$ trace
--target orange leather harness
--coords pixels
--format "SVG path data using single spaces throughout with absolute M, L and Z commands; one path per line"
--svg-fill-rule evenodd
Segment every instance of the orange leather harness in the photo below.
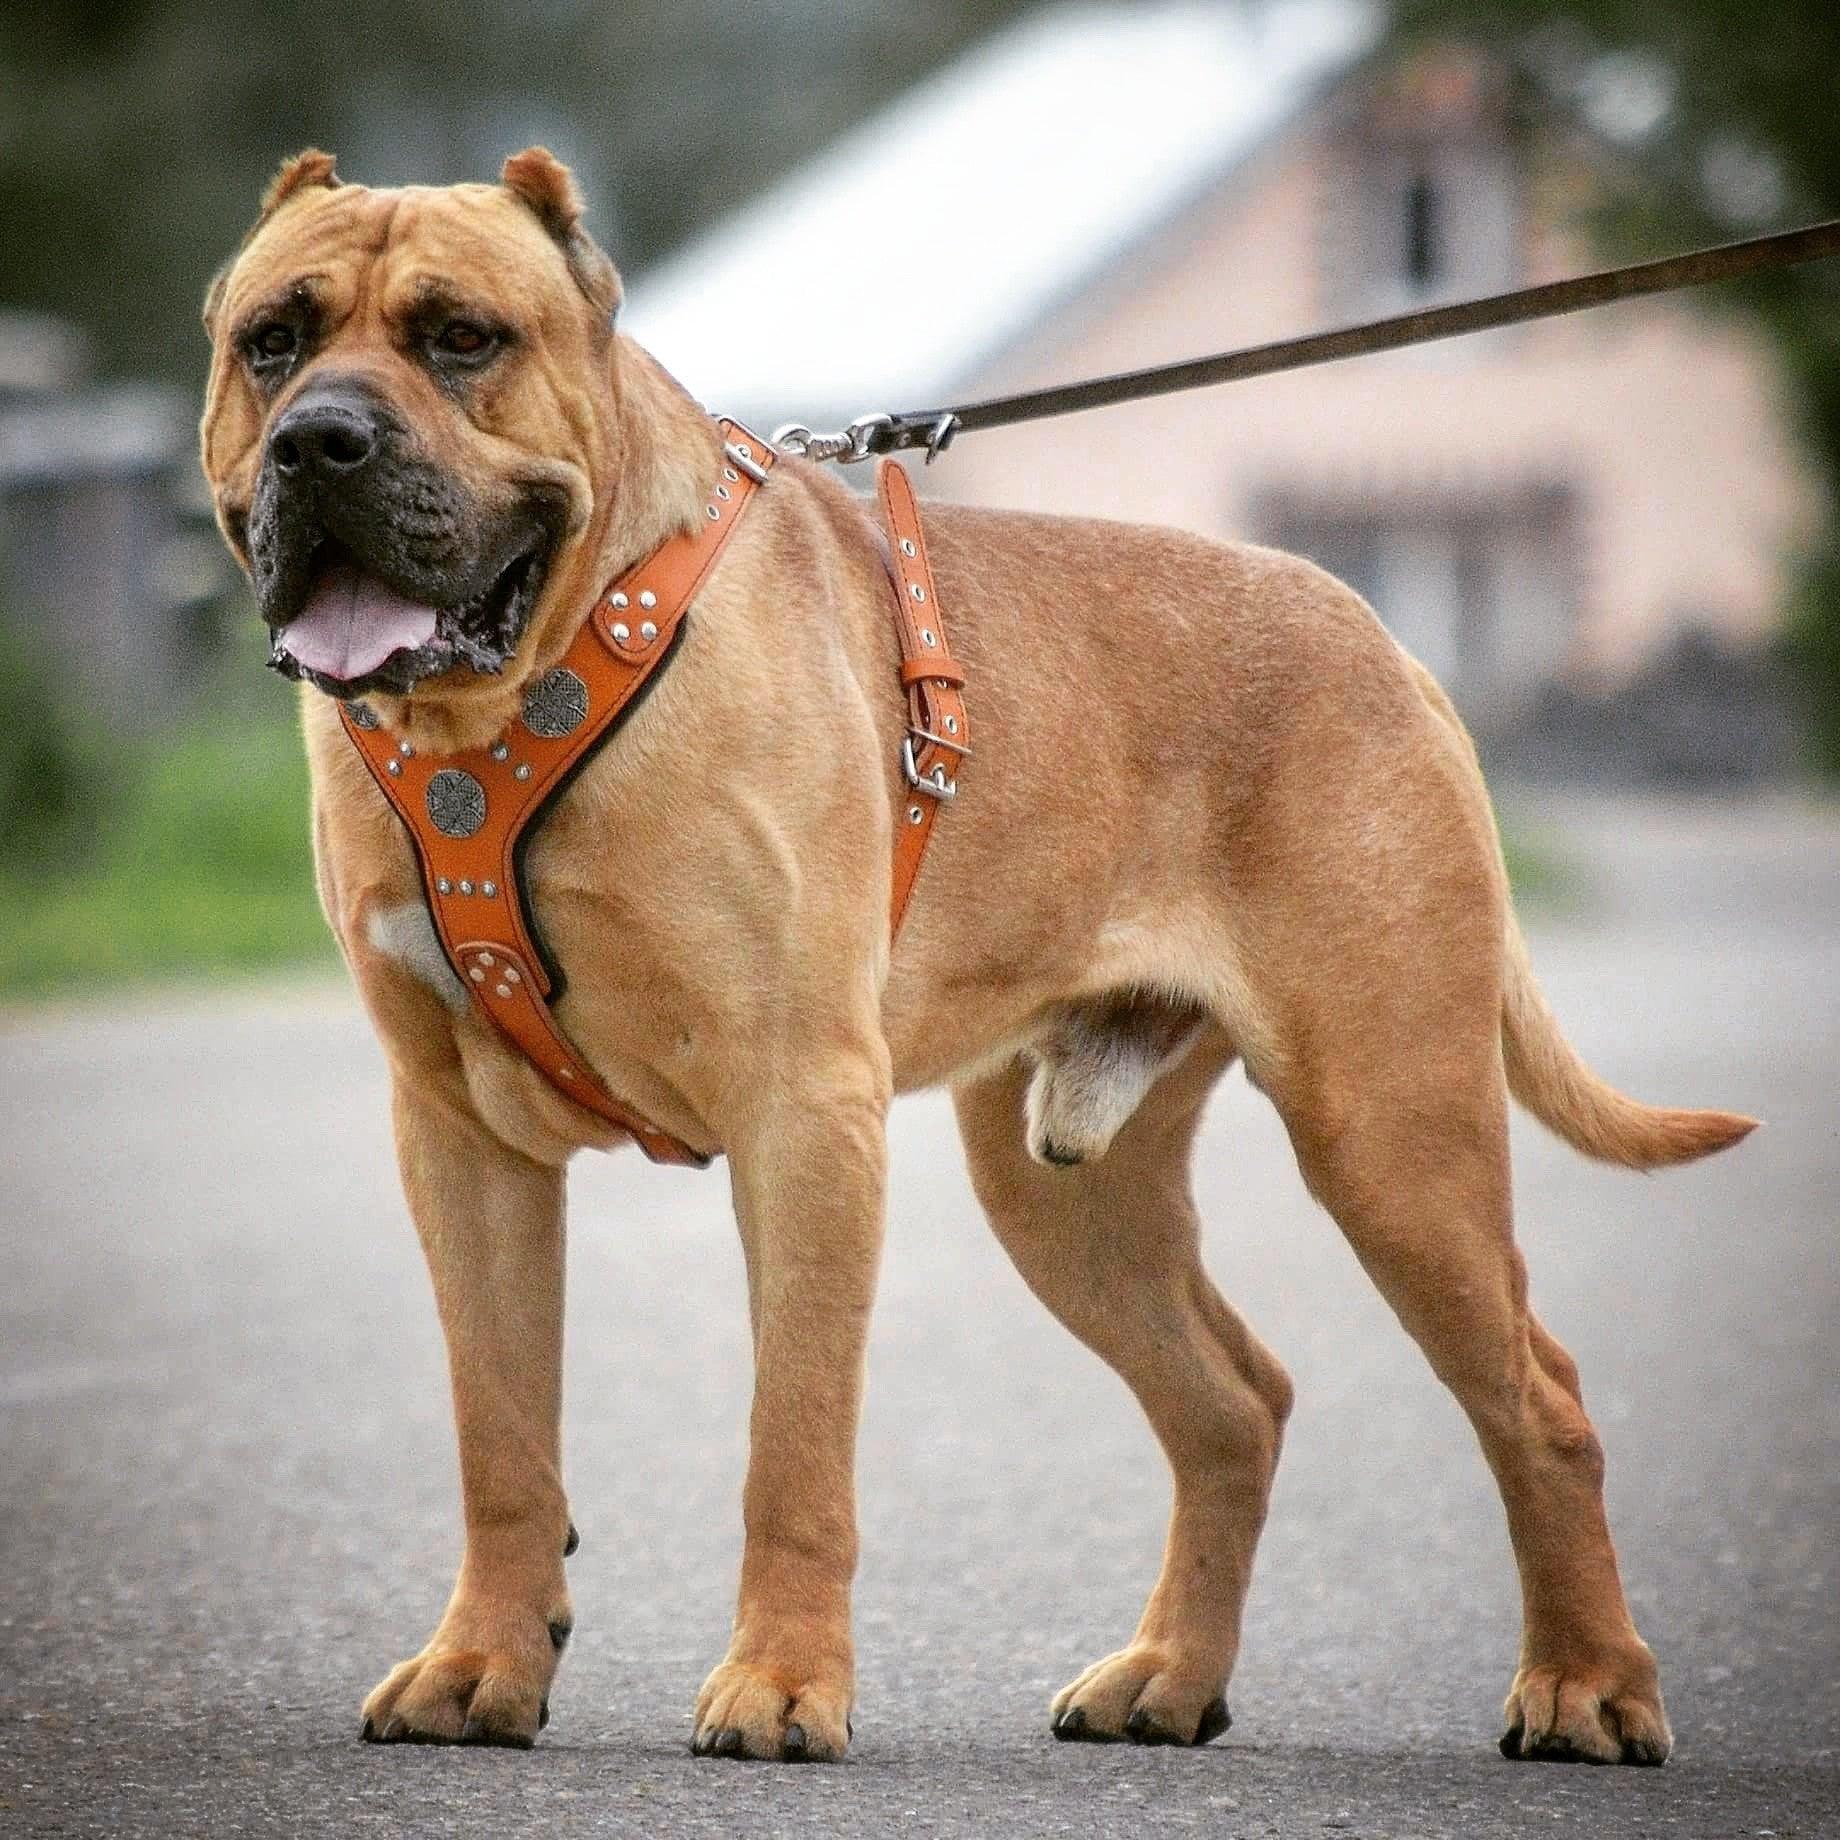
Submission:
M 538 938 L 523 877 L 523 852 L 545 812 L 598 747 L 612 735 L 675 651 L 690 604 L 776 461 L 773 447 L 726 419 L 721 424 L 725 462 L 697 531 L 673 538 L 617 579 L 595 603 L 561 660 L 526 689 L 521 721 L 488 747 L 432 757 L 389 735 L 361 701 L 342 706 L 345 731 L 408 830 L 420 863 L 426 899 L 443 951 L 477 1006 L 560 1092 L 630 1134 L 652 1161 L 700 1167 L 712 1160 L 652 1125 L 613 1095 L 568 1041 L 551 1011 L 564 979 Z M 885 459 L 877 467 L 910 721 L 901 746 L 904 799 L 897 822 L 891 922 L 899 930 L 940 805 L 955 795 L 957 762 L 969 753 L 961 670 L 947 648 L 911 483 L 902 467 Z

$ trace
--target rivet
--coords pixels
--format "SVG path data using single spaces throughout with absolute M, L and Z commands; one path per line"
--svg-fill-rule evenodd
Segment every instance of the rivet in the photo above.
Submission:
M 912 539 L 903 539 L 900 546 L 903 554 L 913 558 L 917 553 L 917 547 Z
M 930 629 L 922 629 L 921 634 L 922 642 L 930 648 L 936 644 L 936 637 Z
M 484 971 L 476 967 L 470 969 L 469 974 L 470 978 L 476 982 L 483 983 L 485 975 Z
M 508 758 L 509 752 L 508 744 L 501 741 L 493 744 L 490 750 L 491 757 L 501 762 Z
M 656 606 L 656 596 L 654 592 L 649 590 L 642 590 L 638 597 L 640 607 L 649 610 Z
M 617 642 L 624 643 L 630 638 L 630 630 L 626 623 L 615 623 L 611 629 L 612 635 Z
M 475 890 L 470 879 L 462 879 L 459 884 L 459 893 L 464 896 L 471 896 Z
M 504 973 L 506 982 L 515 985 L 521 981 L 520 973 L 514 968 L 507 968 Z
M 519 763 L 514 769 L 514 778 L 520 781 L 527 781 L 531 774 L 531 769 L 528 763 Z
M 452 885 L 449 879 L 445 877 L 439 877 L 436 884 L 438 893 L 446 896 L 452 892 Z
M 658 628 L 654 622 L 645 621 L 640 628 L 641 638 L 648 643 L 658 636 Z
M 393 758 L 386 763 L 386 769 L 390 775 L 400 777 L 402 770 L 400 760 Z
M 716 489 L 716 495 L 718 499 L 725 501 L 729 500 L 731 496 L 729 489 L 726 485 L 719 484 Z
M 924 814 L 921 807 L 915 805 L 910 807 L 908 816 L 911 824 L 918 825 L 923 821 Z
M 490 967 L 494 965 L 496 961 L 493 955 L 489 952 L 481 952 L 478 956 L 478 962 L 481 966 Z
M 710 520 L 714 521 L 719 520 L 721 514 L 719 509 L 715 504 L 706 506 L 706 513 Z
M 495 988 L 495 994 L 502 999 L 508 999 L 512 993 L 508 984 L 500 983 Z
M 617 609 L 624 609 L 629 605 L 628 597 L 624 591 L 616 591 L 611 597 L 611 605 Z
M 924 602 L 927 598 L 925 589 L 921 584 L 915 583 L 910 585 L 910 592 L 914 600 L 918 602 Z
M 495 898 L 497 893 L 497 884 L 489 879 L 480 884 L 480 892 L 486 899 Z
M 575 1075 L 574 1069 L 570 1066 L 566 1064 L 561 1064 L 558 1069 L 559 1074 L 566 1079 L 573 1079 Z
M 945 720 L 945 725 L 946 729 L 949 734 L 956 734 L 958 731 L 958 723 L 956 717 L 951 716 L 947 716 Z
M 413 745 L 406 740 L 398 743 L 398 753 L 405 758 L 413 757 L 414 753 Z

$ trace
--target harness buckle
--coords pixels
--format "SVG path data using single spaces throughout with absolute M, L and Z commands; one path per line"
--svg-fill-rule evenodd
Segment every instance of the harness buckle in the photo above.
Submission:
M 911 788 L 941 801 L 952 800 L 956 795 L 956 781 L 948 777 L 944 763 L 937 763 L 928 774 L 922 774 L 917 763 L 915 743 L 917 739 L 953 747 L 953 743 L 934 736 L 924 731 L 910 731 L 904 738 L 902 748 L 902 764 L 906 781 Z

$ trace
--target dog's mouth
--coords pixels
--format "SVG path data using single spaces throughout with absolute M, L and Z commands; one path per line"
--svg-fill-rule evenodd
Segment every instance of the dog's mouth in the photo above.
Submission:
M 514 555 L 478 593 L 463 601 L 442 606 L 403 593 L 336 540 L 326 539 L 315 550 L 307 570 L 308 587 L 298 611 L 276 630 L 269 663 L 289 678 L 305 679 L 341 699 L 372 690 L 405 696 L 420 682 L 462 666 L 487 674 L 502 672 L 524 633 L 546 574 L 548 542 L 540 537 Z

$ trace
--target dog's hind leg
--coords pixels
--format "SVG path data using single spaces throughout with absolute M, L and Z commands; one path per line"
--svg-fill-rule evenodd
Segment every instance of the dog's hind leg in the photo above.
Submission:
M 1061 1738 L 1186 1744 L 1207 1742 L 1228 1726 L 1225 1692 L 1238 1647 L 1242 1609 L 1292 1391 L 1283 1369 L 1213 1287 L 1199 1260 L 1199 1223 L 1188 1186 L 1188 1152 L 1208 1092 L 1234 1055 L 1223 1034 L 1206 1024 L 1199 1040 L 1150 1090 L 1097 1162 L 1066 1168 L 1043 1167 L 1025 1148 L 1023 1125 L 1030 1070 L 1023 1061 L 955 1090 L 955 1099 L 976 1190 L 994 1228 L 1025 1280 L 1055 1315 L 1124 1378 L 1144 1408 L 1174 1472 L 1174 1503 L 1162 1570 L 1130 1645 L 1086 1670 L 1052 1704 L 1053 1730 Z

